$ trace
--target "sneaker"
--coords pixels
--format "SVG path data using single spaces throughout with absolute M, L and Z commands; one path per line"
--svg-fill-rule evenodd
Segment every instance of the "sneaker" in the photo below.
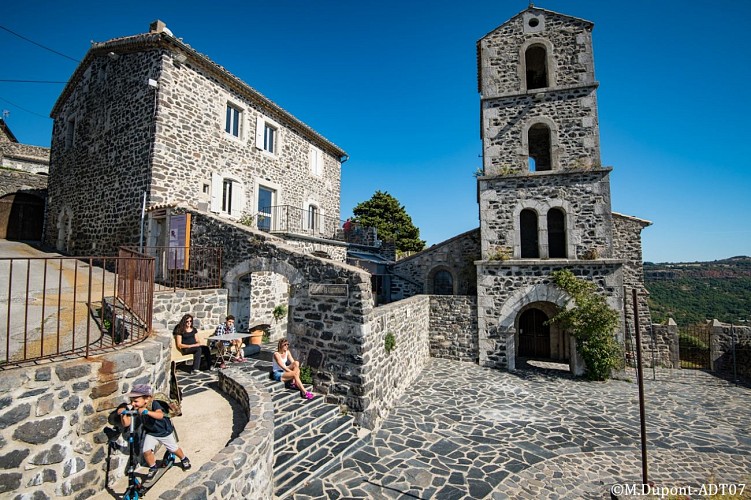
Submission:
M 186 457 L 181 460 L 181 463 L 183 470 L 189 470 L 192 466 L 188 457 Z
M 314 398 L 314 394 L 310 392 L 307 392 L 303 395 L 300 396 L 304 398 L 305 399 L 310 400 Z
M 147 480 L 149 480 L 153 479 L 156 474 L 158 470 L 158 466 L 156 464 L 154 465 L 149 467 L 147 475 Z

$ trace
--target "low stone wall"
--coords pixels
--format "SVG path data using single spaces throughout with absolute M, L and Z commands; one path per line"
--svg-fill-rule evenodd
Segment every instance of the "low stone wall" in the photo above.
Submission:
M 365 410 L 355 415 L 358 424 L 369 429 L 377 429 L 405 391 L 414 383 L 429 359 L 429 342 L 428 338 L 430 315 L 430 297 L 421 295 L 374 309 L 364 326 L 365 334 L 360 375 L 353 368 L 352 377 L 362 377 L 363 399 L 367 406 Z M 396 348 L 388 354 L 385 349 L 386 333 L 392 333 L 396 341 Z
M 200 330 L 214 328 L 225 320 L 227 313 L 227 289 L 208 289 L 206 290 L 188 290 L 158 292 L 154 292 L 153 315 L 152 324 L 155 329 L 163 329 L 171 333 L 183 315 L 189 313 L 193 315 L 197 321 L 194 327 Z
M 248 421 L 241 435 L 231 442 L 208 462 L 177 484 L 174 489 L 163 492 L 160 498 L 166 499 L 249 498 L 261 500 L 271 499 L 273 494 L 273 468 L 274 412 L 270 394 L 258 386 L 258 382 L 245 372 L 238 369 L 227 369 L 219 372 L 219 386 L 221 391 L 239 403 L 247 414 Z
M 736 374 L 739 378 L 751 381 L 751 327 L 742 327 L 720 322 L 716 320 L 711 323 L 710 338 L 711 365 L 713 371 L 728 375 Z
M 133 385 L 147 383 L 162 391 L 168 386 L 169 335 L 163 332 L 134 346 L 93 357 L 43 365 L 28 369 L 19 368 L 0 372 L 0 439 L 0 496 L 15 491 L 23 491 L 27 498 L 40 499 L 66 497 L 86 498 L 103 489 L 105 482 L 105 463 L 107 455 L 107 437 L 103 431 L 109 414 L 122 400 Z M 110 459 L 110 470 L 122 472 L 128 458 L 118 454 Z
M 478 363 L 479 359 L 479 348 L 477 314 L 477 296 L 457 296 L 431 295 L 430 300 L 429 339 L 431 357 L 441 358 Z
M 0 169 L 0 197 L 4 196 L 10 193 L 20 192 L 24 192 L 44 198 L 47 193 L 47 185 L 48 177 L 44 175 L 35 174 L 21 171 Z
M 680 368 L 678 326 L 671 318 L 666 325 L 656 324 L 651 324 L 651 334 L 642 339 L 642 349 L 644 366 L 652 367 L 652 365 L 670 368 Z M 635 361 L 632 359 L 628 361 L 634 365 Z M 635 335 L 633 343 L 635 344 Z

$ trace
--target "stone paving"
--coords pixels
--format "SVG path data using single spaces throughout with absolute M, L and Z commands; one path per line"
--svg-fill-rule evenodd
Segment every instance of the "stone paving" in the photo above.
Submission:
M 641 483 L 638 389 L 634 381 L 586 382 L 552 370 L 521 370 L 513 374 L 479 367 L 474 364 L 432 359 L 410 393 L 403 396 L 380 430 L 372 435 L 372 440 L 323 477 L 314 479 L 294 495 L 295 499 L 374 498 L 470 499 L 545 498 L 609 498 L 611 485 Z M 751 483 L 751 391 L 700 373 L 690 378 L 652 380 L 647 373 L 645 383 L 650 479 L 660 486 L 699 486 L 710 481 L 726 483 Z

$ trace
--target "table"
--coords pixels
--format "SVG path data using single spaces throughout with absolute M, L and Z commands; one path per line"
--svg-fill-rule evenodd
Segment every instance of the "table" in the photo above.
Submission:
M 219 335 L 214 335 L 207 337 L 207 341 L 230 342 L 252 336 L 249 332 L 240 332 L 238 333 Z M 231 361 L 232 357 L 231 350 L 226 348 L 223 344 L 221 344 L 217 349 L 217 355 L 212 366 L 216 367 L 226 362 Z

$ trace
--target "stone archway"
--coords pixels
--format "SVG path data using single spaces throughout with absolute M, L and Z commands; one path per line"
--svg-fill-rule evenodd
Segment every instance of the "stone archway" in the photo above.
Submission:
M 305 287 L 301 286 L 306 280 L 301 272 L 294 268 L 287 262 L 264 257 L 256 257 L 237 264 L 225 274 L 224 284 L 228 291 L 228 314 L 235 315 L 239 331 L 248 331 L 259 325 L 271 325 L 271 341 L 287 335 L 287 316 L 276 320 L 273 316 L 273 309 L 280 304 L 288 309 L 294 306 L 293 290 L 303 291 Z
M 547 284 L 536 284 L 518 290 L 507 299 L 501 308 L 497 320 L 497 331 L 505 342 L 507 366 L 510 371 L 516 369 L 516 361 L 519 356 L 519 319 L 524 312 L 530 309 L 539 309 L 548 317 L 552 316 L 558 307 L 565 307 L 570 299 L 569 295 L 555 286 Z M 581 369 L 577 360 L 575 342 L 557 327 L 549 330 L 550 344 L 550 355 L 551 359 L 569 360 L 569 367 L 572 373 L 578 374 Z

